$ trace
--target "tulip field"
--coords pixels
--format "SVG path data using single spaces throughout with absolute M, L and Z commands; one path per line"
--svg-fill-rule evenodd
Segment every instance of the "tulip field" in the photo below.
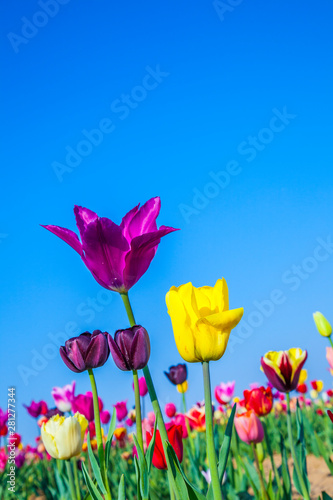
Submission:
M 26 402 L 22 410 L 40 430 L 34 443 L 27 443 L 24 437 L 13 431 L 13 416 L 11 407 L 0 409 L 0 499 L 59 500 L 164 500 L 215 500 L 230 499 L 287 500 L 296 498 L 329 500 L 333 497 L 333 390 L 325 387 L 320 378 L 309 380 L 306 365 L 308 352 L 290 342 L 280 350 L 263 353 L 261 359 L 251 359 L 266 376 L 265 386 L 248 383 L 248 387 L 238 387 L 234 381 L 223 380 L 215 387 L 211 384 L 210 363 L 221 362 L 233 329 L 242 321 L 243 307 L 229 309 L 228 287 L 224 278 L 217 277 L 216 283 L 195 288 L 191 283 L 172 286 L 166 294 L 166 306 L 178 351 L 184 362 L 165 368 L 164 374 L 169 381 L 171 402 L 161 407 L 148 362 L 154 355 L 150 343 L 149 333 L 140 322 L 140 312 L 130 300 L 130 290 L 147 270 L 164 237 L 177 229 L 165 226 L 157 227 L 156 221 L 160 208 L 159 197 L 148 200 L 142 207 L 136 206 L 123 217 L 120 225 L 85 208 L 76 206 L 74 210 L 79 236 L 71 230 L 51 225 L 43 226 L 74 249 L 99 285 L 118 296 L 119 304 L 127 312 L 128 324 L 114 332 L 95 330 L 70 338 L 60 347 L 58 362 L 66 365 L 69 379 L 83 377 L 90 381 L 91 391 L 78 395 L 75 381 L 63 387 L 53 386 L 50 390 L 54 403 L 51 408 L 44 400 Z M 126 399 L 107 404 L 96 383 L 95 372 L 106 363 L 114 363 L 118 369 L 128 373 L 128 391 L 133 383 L 135 407 L 128 409 Z M 322 364 L 333 374 L 333 357 L 332 326 L 322 313 L 314 312 L 312 321 L 314 333 L 322 343 Z M 191 382 L 187 368 L 189 362 L 201 365 L 204 391 L 197 394 L 198 404 L 188 405 L 187 392 Z M 143 398 L 150 399 L 153 411 L 144 412 Z

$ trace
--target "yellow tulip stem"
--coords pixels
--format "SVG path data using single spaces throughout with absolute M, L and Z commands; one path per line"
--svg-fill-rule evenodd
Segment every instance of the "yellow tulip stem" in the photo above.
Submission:
M 137 438 L 142 451 L 144 451 L 143 444 L 142 426 L 141 411 L 141 406 L 140 395 L 139 386 L 138 375 L 137 370 L 133 370 L 134 391 L 135 395 L 135 404 L 136 424 L 136 428 Z
M 287 422 L 289 442 L 294 465 L 300 486 L 305 500 L 310 500 L 310 498 L 307 487 L 304 481 L 302 473 L 297 459 L 296 452 L 294 445 L 292 433 L 291 415 L 290 406 L 290 395 L 287 391 L 286 395 L 287 407 Z
M 167 453 L 166 447 L 166 443 L 168 439 L 167 433 L 161 410 L 151 376 L 148 365 L 142 369 L 143 370 L 149 394 L 155 415 L 156 416 L 158 429 L 159 429 L 162 442 L 163 449 L 165 456 L 167 464 L 167 471 L 169 483 L 170 491 L 170 496 L 171 500 L 175 500 L 174 491 L 178 491 L 176 489 L 175 480 L 172 474 L 171 470 L 169 457 Z M 134 326 L 136 324 L 132 308 L 128 296 L 128 292 L 120 293 L 120 294 L 123 301 L 130 324 L 130 326 Z
M 74 472 L 74 480 L 76 492 L 76 500 L 81 500 L 81 494 L 79 481 L 78 472 L 77 462 L 78 460 L 75 456 L 74 458 L 73 456 L 72 461 Z
M 65 460 L 69 483 L 71 496 L 72 500 L 77 500 L 75 488 L 74 484 L 73 473 L 71 464 L 70 460 Z
M 333 342 L 331 336 L 328 337 L 328 338 L 330 342 L 331 347 L 333 348 Z
M 212 411 L 211 388 L 209 366 L 209 362 L 202 362 L 203 372 L 204 385 L 205 407 L 206 434 L 207 452 L 208 459 L 211 476 L 211 482 L 213 493 L 214 500 L 222 500 L 222 496 L 221 485 L 219 478 L 217 464 L 217 459 L 214 442 L 213 429 L 213 416 Z
M 93 399 L 94 414 L 96 434 L 99 462 L 101 473 L 105 487 L 107 492 L 106 496 L 106 500 L 111 500 L 111 496 L 105 463 L 104 449 L 103 444 L 101 427 L 99 406 L 98 395 L 96 383 L 93 371 L 92 369 L 88 369 L 88 372 L 92 389 Z

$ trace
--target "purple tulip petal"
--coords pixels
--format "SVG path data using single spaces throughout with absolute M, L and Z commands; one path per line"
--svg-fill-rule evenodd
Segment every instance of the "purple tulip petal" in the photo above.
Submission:
M 79 230 L 81 237 L 82 242 L 83 240 L 84 234 L 87 227 L 91 222 L 94 222 L 97 218 L 98 220 L 98 215 L 92 211 L 86 208 L 79 206 L 75 205 L 74 208 L 74 212 L 76 220 L 76 223 Z
M 160 198 L 156 197 L 149 200 L 140 208 L 132 219 L 128 227 L 128 233 L 131 239 L 144 234 L 153 232 L 157 231 L 156 217 L 158 217 L 161 205 Z
M 134 336 L 131 348 L 131 353 L 130 358 L 134 369 L 139 370 L 145 367 L 149 361 L 150 353 L 150 342 L 148 334 L 146 330 L 141 327 L 136 332 Z
M 140 204 L 136 206 L 127 213 L 122 219 L 120 226 L 121 229 L 123 234 L 129 243 L 130 243 L 131 239 L 129 232 L 128 233 L 128 228 L 134 216 L 135 216 L 139 209 Z
M 125 262 L 126 263 L 123 275 L 124 283 L 126 290 L 129 290 L 140 278 L 147 270 L 157 250 L 158 245 L 160 241 L 160 238 L 178 229 L 163 226 L 158 230 L 151 233 L 144 234 L 133 239 L 131 243 L 131 251 L 126 255 Z
M 77 235 L 72 231 L 68 229 L 57 226 L 51 225 L 40 225 L 51 232 L 60 238 L 68 244 L 76 251 L 81 255 L 82 255 L 82 246 L 80 241 L 79 240 Z
M 262 358 L 261 361 L 261 365 L 265 374 L 268 379 L 272 384 L 278 391 L 285 392 L 289 391 L 289 389 L 285 382 L 278 376 L 276 372 L 272 367 L 265 363 L 264 358 Z
M 125 256 L 129 249 L 129 245 L 120 228 L 110 220 L 106 218 L 98 218 L 87 226 L 83 237 L 82 244 L 84 255 L 83 259 L 89 270 L 111 289 L 119 289 L 123 287 L 123 271 L 125 263 Z
M 74 372 L 76 373 L 80 373 L 84 370 L 79 370 L 69 358 L 67 355 L 67 354 L 64 347 L 62 345 L 59 350 L 61 357 L 66 366 Z
M 107 361 L 109 354 L 109 349 L 107 340 L 105 334 L 101 332 L 92 335 L 90 343 L 86 353 L 85 362 L 86 368 L 96 368 L 103 365 Z
M 111 354 L 114 361 L 116 365 L 120 370 L 125 371 L 130 371 L 131 367 L 127 365 L 125 360 L 118 346 L 110 334 L 108 337 L 108 342 Z

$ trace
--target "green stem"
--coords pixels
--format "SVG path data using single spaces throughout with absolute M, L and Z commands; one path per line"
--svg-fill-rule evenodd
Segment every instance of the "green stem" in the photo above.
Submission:
M 263 426 L 265 438 L 266 445 L 267 447 L 268 453 L 270 457 L 272 468 L 279 492 L 281 498 L 283 498 L 283 489 L 280 478 L 274 458 L 273 453 L 267 433 L 267 430 L 266 423 L 262 417 L 261 421 Z
M 140 395 L 139 386 L 138 375 L 137 370 L 133 370 L 134 389 L 135 397 L 135 402 L 136 424 L 136 431 L 139 444 L 142 450 L 143 451 L 144 451 L 143 444 L 142 425 L 141 412 L 141 408 Z
M 255 461 L 258 472 L 259 479 L 262 492 L 262 498 L 265 500 L 269 500 L 269 498 L 266 489 L 263 477 L 262 468 L 260 465 L 256 449 L 256 447 L 255 443 L 251 443 L 253 451 Z
M 70 491 L 72 499 L 73 500 L 77 500 L 76 495 L 75 488 L 74 484 L 73 473 L 70 460 L 66 460 L 66 467 L 69 481 Z
M 332 349 L 333 347 L 333 342 L 331 336 L 328 337 L 328 338 L 330 342 Z
M 101 472 L 105 487 L 107 491 L 106 498 L 107 500 L 111 500 L 111 495 L 107 476 L 107 472 L 105 468 L 105 460 L 103 443 L 102 436 L 100 416 L 97 387 L 95 379 L 94 374 L 92 369 L 88 369 L 88 372 L 92 389 L 95 424 L 96 435 L 98 452 L 99 461 Z
M 188 439 L 191 447 L 191 450 L 194 458 L 195 452 L 195 446 L 191 436 L 191 431 L 190 427 L 189 422 L 186 416 L 187 410 L 185 395 L 185 393 L 182 389 L 182 398 L 184 415 L 185 423 L 188 435 Z
M 175 481 L 171 471 L 170 463 L 166 448 L 166 443 L 168 439 L 167 433 L 161 410 L 151 376 L 148 365 L 143 368 L 143 373 L 146 381 L 149 394 L 154 412 L 156 417 L 157 423 L 161 438 L 164 452 L 167 464 L 167 472 L 169 481 L 170 491 L 170 496 L 171 500 L 174 500 L 174 490 L 176 490 Z M 125 292 L 120 294 L 123 301 L 130 324 L 132 327 L 136 324 L 132 308 L 129 299 L 128 294 L 129 293 Z
M 76 496 L 77 500 L 81 500 L 81 494 L 79 480 L 78 474 L 77 459 L 76 457 L 73 457 L 72 461 L 74 472 L 74 479 L 76 492 Z
M 209 368 L 209 362 L 202 362 L 203 372 L 204 385 L 205 407 L 206 434 L 207 452 L 208 459 L 211 476 L 211 483 L 213 492 L 214 500 L 222 500 L 222 495 L 221 486 L 218 474 L 216 451 L 215 450 L 213 431 L 213 416 L 212 411 L 211 388 Z
M 299 484 L 301 488 L 303 496 L 306 500 L 310 500 L 310 498 L 307 487 L 304 481 L 297 458 L 293 440 L 292 431 L 291 417 L 290 404 L 290 394 L 286 392 L 287 410 L 287 422 L 288 434 L 291 450 L 292 457 L 294 462 L 294 466 L 298 477 Z

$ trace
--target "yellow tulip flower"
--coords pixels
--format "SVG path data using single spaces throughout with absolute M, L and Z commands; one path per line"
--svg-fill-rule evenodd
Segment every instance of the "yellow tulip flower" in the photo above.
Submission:
M 85 432 L 88 426 L 88 421 L 83 415 L 78 412 L 73 416 L 67 417 L 56 415 L 51 418 L 46 422 L 43 423 L 41 430 L 41 437 L 47 452 L 54 458 L 66 460 L 78 455 L 81 453 Z
M 332 327 L 328 320 L 327 320 L 323 314 L 317 311 L 317 312 L 313 313 L 313 315 L 314 321 L 318 331 L 322 336 L 326 337 L 330 337 L 332 333 Z
M 214 287 L 205 286 L 197 288 L 190 283 L 185 284 L 178 287 L 172 287 L 166 296 L 166 301 L 173 328 L 177 349 L 184 360 L 188 362 L 200 362 L 218 360 L 222 357 L 226 349 L 231 330 L 238 324 L 243 314 L 243 308 L 229 310 L 228 289 L 225 278 L 218 280 Z
M 181 384 L 177 384 L 176 389 L 177 387 L 177 390 L 180 394 L 185 393 L 187 392 L 188 388 L 188 382 L 187 380 Z
M 307 379 L 307 371 L 306 369 L 302 369 L 300 373 L 298 384 L 300 385 L 305 383 Z

